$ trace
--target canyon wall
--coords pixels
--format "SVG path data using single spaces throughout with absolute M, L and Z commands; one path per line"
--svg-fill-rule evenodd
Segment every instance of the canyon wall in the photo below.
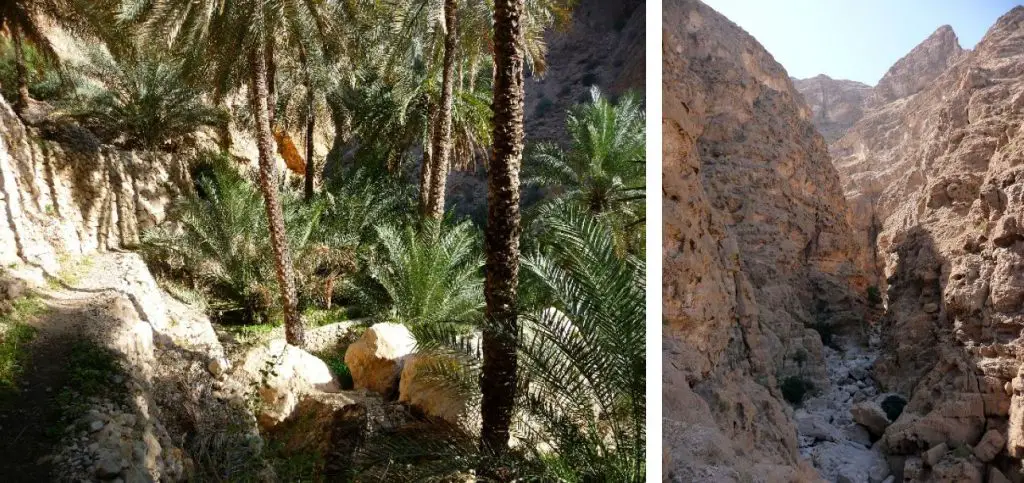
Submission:
M 803 96 L 812 113 L 812 122 L 828 143 L 840 138 L 854 123 L 862 118 L 866 100 L 871 93 L 872 87 L 859 82 L 832 78 L 823 74 L 812 78 L 804 79 L 793 79 L 794 86 Z
M 858 339 L 866 315 L 862 298 L 868 282 L 863 273 L 865 258 L 853 238 L 838 176 L 831 164 L 824 139 L 815 131 L 810 112 L 784 70 L 748 33 L 696 0 L 665 1 L 663 23 L 663 138 L 663 308 L 664 474 L 673 481 L 800 481 L 816 479 L 815 471 L 800 457 L 792 413 L 779 388 L 781 381 L 797 379 L 819 389 L 828 385 L 820 331 L 835 332 L 838 338 Z
M 61 257 L 136 245 L 143 230 L 163 221 L 168 204 L 190 186 L 189 173 L 183 158 L 165 154 L 125 151 L 102 145 L 87 131 L 73 125 L 48 121 L 37 128 L 27 128 L 15 114 L 6 100 L 0 99 L 0 264 L 7 265 L 24 262 L 52 273 L 59 268 Z
M 966 459 L 982 474 L 997 471 L 1019 479 L 1021 464 L 1007 459 L 1024 457 L 1024 383 L 1018 373 L 1021 357 L 1021 330 L 1024 326 L 1024 104 L 1024 7 L 1016 7 L 998 20 L 972 52 L 961 50 L 951 28 L 943 27 L 894 66 L 873 91 L 864 116 L 831 146 L 858 232 L 868 234 L 869 250 L 875 251 L 882 284 L 887 287 L 887 312 L 882 334 L 882 355 L 875 368 L 875 378 L 884 388 L 911 398 L 904 412 L 886 431 L 883 442 L 890 454 L 908 458 L 912 465 L 923 451 L 938 445 L 975 448 L 975 457 Z M 979 455 L 976 449 L 997 441 L 993 455 Z M 937 478 L 926 465 L 915 479 Z M 1009 440 L 1004 452 L 1002 440 Z

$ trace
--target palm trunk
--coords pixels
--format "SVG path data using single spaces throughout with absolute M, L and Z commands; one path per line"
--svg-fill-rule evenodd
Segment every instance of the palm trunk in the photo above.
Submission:
M 315 129 L 314 100 L 311 77 L 305 57 L 304 55 L 302 59 L 305 75 L 304 82 L 307 95 L 307 115 L 305 147 L 306 154 L 304 180 L 304 197 L 307 202 L 312 201 L 314 194 L 314 178 L 315 174 L 314 151 L 314 133 Z
M 266 58 L 257 51 L 251 54 L 252 107 L 255 119 L 257 144 L 259 155 L 259 184 L 264 198 L 274 259 L 276 276 L 280 290 L 285 322 L 286 340 L 289 344 L 300 347 L 304 345 L 304 331 L 297 309 L 297 298 L 292 263 L 288 247 L 281 204 L 278 195 L 276 166 L 274 158 L 273 141 L 269 115 Z
M 274 45 L 272 40 L 265 45 L 264 51 L 266 84 L 267 92 L 267 104 L 269 124 L 273 132 L 273 128 L 276 127 L 276 109 L 277 105 L 276 88 L 276 64 L 274 58 Z
M 452 113 L 455 54 L 457 37 L 456 29 L 457 23 L 457 0 L 445 0 L 445 16 L 446 32 L 443 65 L 442 89 L 438 115 L 438 124 L 433 141 L 433 161 L 427 215 L 439 221 L 444 215 L 446 181 L 450 166 L 452 127 Z
M 428 130 L 427 142 L 424 143 L 419 183 L 420 188 L 419 193 L 420 197 L 419 201 L 420 211 L 425 216 L 427 216 L 429 208 L 431 189 L 433 162 L 434 161 L 432 144 L 436 123 L 436 116 L 430 116 L 428 119 L 427 132 Z
M 16 26 L 12 26 L 12 33 L 16 67 L 17 85 L 17 98 L 13 109 L 20 114 L 29 106 L 30 99 L 28 87 L 28 74 L 24 56 L 23 39 L 20 28 Z
M 495 76 L 493 107 L 493 144 L 492 157 L 488 172 L 488 217 L 485 240 L 486 259 L 485 272 L 486 319 L 501 330 L 489 328 L 483 332 L 483 362 L 481 379 L 482 405 L 481 448 L 499 456 L 508 450 L 510 424 L 516 394 L 517 372 L 516 332 L 517 328 L 517 293 L 519 262 L 520 213 L 519 206 L 520 195 L 519 176 L 523 147 L 523 128 L 524 76 L 522 27 L 523 0 L 496 0 L 494 7 Z M 481 468 L 482 475 L 496 477 L 494 468 Z

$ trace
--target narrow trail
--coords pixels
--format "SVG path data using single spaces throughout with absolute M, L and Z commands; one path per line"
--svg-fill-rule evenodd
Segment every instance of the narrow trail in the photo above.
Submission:
M 121 290 L 125 283 L 124 272 L 119 270 L 121 253 L 105 253 L 90 257 L 88 263 L 79 265 L 71 283 L 54 282 L 31 291 L 45 306 L 43 313 L 25 322 L 36 329 L 35 336 L 26 348 L 28 358 L 21 376 L 19 392 L 0 401 L 0 474 L 5 475 L 5 481 L 41 482 L 51 480 L 53 470 L 61 462 L 49 460 L 48 456 L 60 441 L 65 429 L 60 402 L 61 392 L 69 384 L 68 359 L 75 344 L 107 303 Z

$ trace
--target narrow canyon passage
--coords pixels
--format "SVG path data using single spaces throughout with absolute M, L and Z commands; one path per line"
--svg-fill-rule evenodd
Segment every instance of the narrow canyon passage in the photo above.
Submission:
M 1011 8 L 995 21 L 974 49 L 964 49 L 952 27 L 940 26 L 892 66 L 875 86 L 821 75 L 796 80 L 745 30 L 698 0 L 667 1 L 664 13 L 664 351 L 665 471 L 669 481 L 804 481 L 881 482 L 1021 481 L 1024 440 L 1024 403 L 1019 394 L 1024 322 L 1024 171 L 1024 7 Z

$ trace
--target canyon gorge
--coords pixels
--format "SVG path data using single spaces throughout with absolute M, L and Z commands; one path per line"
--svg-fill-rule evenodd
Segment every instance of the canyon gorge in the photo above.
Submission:
M 1024 325 L 1024 29 L 1024 7 L 1013 8 L 997 20 L 973 49 L 963 49 L 952 27 L 942 26 L 894 64 L 875 86 L 823 76 L 795 80 L 753 36 L 708 6 L 696 0 L 665 1 L 663 16 L 663 475 L 669 481 L 830 481 L 853 482 L 929 481 L 1023 481 L 1021 459 L 1024 455 L 1024 380 L 1021 330 Z

